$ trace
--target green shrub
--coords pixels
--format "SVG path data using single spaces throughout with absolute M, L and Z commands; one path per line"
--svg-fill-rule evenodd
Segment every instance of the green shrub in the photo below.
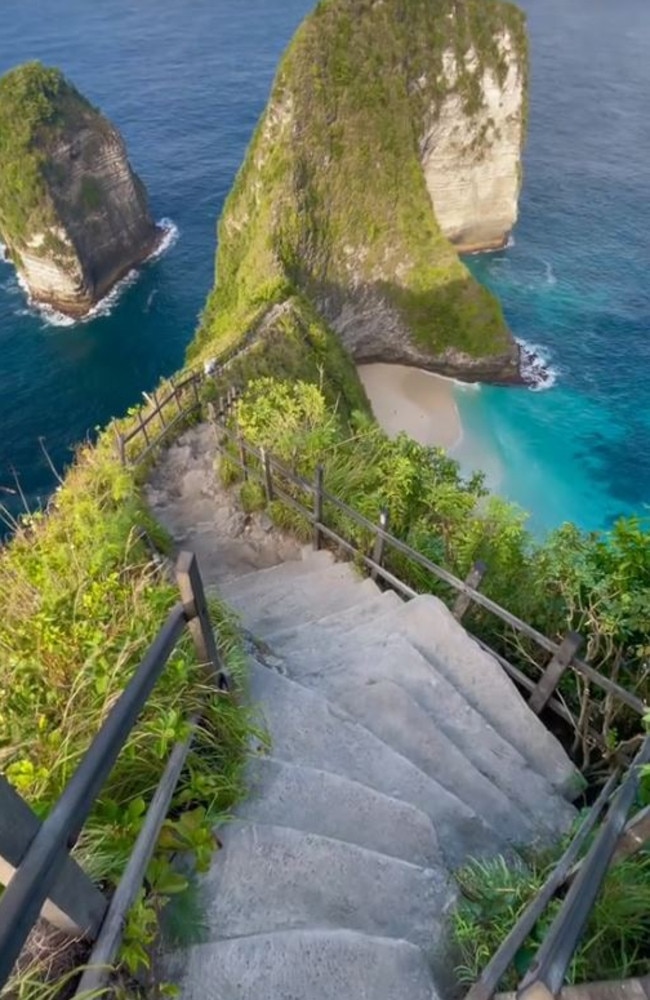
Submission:
M 650 971 L 650 854 L 644 852 L 614 866 L 609 872 L 567 976 L 569 984 L 647 975 Z M 454 934 L 461 956 L 457 972 L 461 982 L 470 984 L 476 981 L 482 970 L 515 924 L 519 916 L 537 894 L 556 863 L 556 858 L 546 855 L 512 866 L 500 857 L 486 861 L 472 861 L 457 874 L 462 894 L 460 904 L 454 916 Z M 517 954 L 512 967 L 498 986 L 500 990 L 514 990 L 525 973 L 560 906 L 560 900 L 553 900 L 533 931 Z
M 571 627 L 585 635 L 590 663 L 646 700 L 650 700 L 650 534 L 640 518 L 622 519 L 606 534 L 583 533 L 571 525 L 562 526 L 541 545 L 526 532 L 524 512 L 500 498 L 487 495 L 481 474 L 465 478 L 443 449 L 421 446 L 403 434 L 391 441 L 365 412 L 353 412 L 348 420 L 342 408 L 329 403 L 318 383 L 265 376 L 250 383 L 235 413 L 240 431 L 253 445 L 264 447 L 311 483 L 317 464 L 324 466 L 325 488 L 376 524 L 383 509 L 389 510 L 391 533 L 463 579 L 477 559 L 489 566 L 482 591 L 556 641 Z M 601 732 L 608 746 L 639 732 L 640 718 L 613 699 L 605 699 L 599 689 L 584 687 L 570 670 L 563 679 L 561 691 L 577 717 Z M 466 619 L 469 628 L 535 678 L 549 656 L 531 642 L 524 641 L 491 614 L 473 606 Z M 385 566 L 412 586 L 452 602 L 456 594 L 425 569 L 389 547 Z M 325 503 L 326 523 L 370 553 L 374 535 L 331 504 Z M 312 500 L 286 482 L 283 486 L 304 504 Z M 294 513 L 281 515 L 288 528 L 295 520 Z

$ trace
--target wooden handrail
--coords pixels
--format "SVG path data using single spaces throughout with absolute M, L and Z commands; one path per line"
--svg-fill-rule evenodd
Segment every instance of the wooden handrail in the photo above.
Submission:
M 205 668 L 208 681 L 227 691 L 228 681 L 221 662 L 208 616 L 203 587 L 195 555 L 182 552 L 177 565 L 177 578 L 181 599 L 171 610 L 132 678 L 114 705 L 69 782 L 47 817 L 37 828 L 0 899 L 0 991 L 5 984 L 28 936 L 52 890 L 98 796 L 151 693 L 186 627 L 190 628 L 198 660 Z M 125 912 L 140 884 L 132 885 L 132 876 L 137 875 L 141 882 L 189 747 L 187 741 L 173 751 L 145 818 L 142 834 L 138 839 L 128 866 L 129 884 L 121 883 L 99 926 L 92 915 L 98 911 L 94 901 L 86 926 L 78 928 L 90 940 L 102 939 L 105 921 L 110 921 L 110 933 L 104 939 L 102 958 L 109 966 L 119 945 Z M 58 890 L 54 897 L 59 907 L 66 906 L 69 897 Z M 4 843 L 0 825 L 0 857 L 12 847 Z M 72 905 L 70 915 L 73 921 L 79 919 L 80 906 Z M 104 967 L 92 975 L 106 977 L 109 968 Z M 196 717 L 189 724 L 196 725 Z
M 515 631 L 536 643 L 553 657 L 550 667 L 555 668 L 555 661 L 564 654 L 564 643 L 557 643 L 485 595 L 478 589 L 437 564 L 350 506 L 338 497 L 323 488 L 321 494 L 323 502 L 331 504 L 356 523 L 384 541 L 385 545 L 404 555 L 475 604 L 488 611 Z M 602 674 L 574 654 L 567 665 L 608 693 L 617 698 L 641 716 L 647 714 L 648 706 L 639 698 Z M 377 572 L 388 582 L 386 572 L 340 534 L 322 524 L 317 529 L 355 556 L 360 557 L 367 567 Z M 314 494 L 314 485 L 282 464 L 273 456 L 267 453 L 267 462 L 270 470 L 276 469 L 287 479 L 310 496 Z M 292 505 L 314 525 L 313 510 L 291 497 Z M 244 440 L 224 423 L 220 423 L 220 429 L 230 440 L 241 444 Z M 418 593 L 391 574 L 395 586 L 403 593 L 413 595 Z M 262 462 L 261 450 L 245 441 L 246 452 Z M 549 702 L 555 687 L 549 684 L 544 693 L 543 705 Z M 228 456 L 239 468 L 245 468 L 239 459 Z M 245 466 L 247 474 L 251 474 L 250 466 Z M 556 683 L 559 678 L 555 669 L 551 671 L 556 674 Z M 263 474 L 257 477 L 264 483 Z

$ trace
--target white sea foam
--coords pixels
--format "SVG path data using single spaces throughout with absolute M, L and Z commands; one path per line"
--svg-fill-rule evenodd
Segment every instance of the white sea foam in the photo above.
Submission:
M 68 316 L 45 304 L 36 302 L 31 297 L 26 284 L 19 274 L 15 274 L 15 279 L 27 298 L 30 314 L 37 314 L 48 326 L 59 327 L 69 327 L 90 322 L 98 317 L 109 315 L 126 289 L 135 283 L 139 274 L 139 269 L 133 268 L 120 281 L 116 283 L 107 295 L 82 317 L 76 318 Z M 167 252 L 176 242 L 179 236 L 179 228 L 171 219 L 163 218 L 156 224 L 162 231 L 162 237 L 153 252 L 145 260 L 142 266 L 157 260 Z
M 161 257 L 177 242 L 180 232 L 178 227 L 170 218 L 163 218 L 157 224 L 158 228 L 162 230 L 163 234 L 160 241 L 150 256 L 146 258 L 145 263 L 153 262 Z
M 521 373 L 530 391 L 543 391 L 552 388 L 558 380 L 559 372 L 551 364 L 546 351 L 543 347 L 518 339 L 516 340 L 521 349 Z
M 553 286 L 557 284 L 557 279 L 553 271 L 552 265 L 549 261 L 544 261 L 545 270 L 546 274 L 546 281 L 547 285 Z

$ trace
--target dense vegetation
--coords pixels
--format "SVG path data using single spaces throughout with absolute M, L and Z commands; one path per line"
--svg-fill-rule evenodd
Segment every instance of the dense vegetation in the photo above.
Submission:
M 503 354 L 512 346 L 499 303 L 489 291 L 476 283 L 440 231 L 423 176 L 419 148 L 426 121 L 450 89 L 443 72 L 443 52 L 452 50 L 459 55 L 460 76 L 453 86 L 469 116 L 481 105 L 480 76 L 487 65 L 501 78 L 506 68 L 496 37 L 506 28 L 525 73 L 526 45 L 523 15 L 512 5 L 474 0 L 431 3 L 427 0 L 390 0 L 381 4 L 360 0 L 329 0 L 320 4 L 299 30 L 280 67 L 270 101 L 226 205 L 220 225 L 217 267 L 218 283 L 209 300 L 191 353 L 193 357 L 237 341 L 276 303 L 298 290 L 306 293 L 326 317 L 346 302 L 357 306 L 360 300 L 384 303 L 418 346 L 436 357 L 451 347 L 475 357 Z M 473 45 L 478 63 L 469 70 L 463 57 Z
M 14 253 L 19 253 L 20 247 L 32 232 L 43 230 L 56 222 L 44 178 L 47 161 L 48 136 L 61 126 L 63 109 L 73 99 L 84 101 L 70 86 L 58 70 L 46 68 L 36 61 L 15 68 L 0 79 L 0 235 Z
M 650 852 L 643 852 L 616 865 L 610 870 L 589 920 L 584 936 L 568 971 L 567 980 L 570 984 L 623 979 L 650 974 Z M 475 982 L 483 968 L 504 940 L 525 908 L 535 897 L 554 867 L 556 857 L 532 857 L 515 865 L 500 858 L 471 863 L 457 874 L 463 896 L 454 917 L 454 935 L 460 951 L 459 979 L 469 985 Z M 557 898 L 549 906 L 533 932 L 518 952 L 513 965 L 500 984 L 500 990 L 514 990 L 526 971 L 560 906 Z
M 4 597 L 0 631 L 0 769 L 41 817 L 47 814 L 178 597 L 175 589 L 140 537 L 144 527 L 160 546 L 168 544 L 140 498 L 137 476 L 118 465 L 108 433 L 93 447 L 83 448 L 46 515 L 36 515 L 19 525 L 11 544 L 0 552 L 0 586 Z M 147 876 L 148 892 L 141 896 L 128 921 L 122 954 L 127 970 L 139 973 L 148 962 L 147 946 L 155 933 L 157 912 L 164 897 L 184 891 L 186 882 L 170 868 L 170 852 L 183 849 L 194 851 L 200 864 L 208 863 L 214 847 L 212 824 L 242 793 L 241 771 L 250 730 L 247 712 L 207 688 L 188 639 L 180 642 L 99 798 L 74 853 L 87 872 L 109 890 L 116 884 L 144 818 L 144 813 L 174 742 L 186 738 L 186 718 L 199 707 L 205 716 L 174 799 L 172 813 Z M 213 606 L 224 656 L 236 677 L 241 677 L 243 658 L 235 628 L 224 608 Z M 3 994 L 19 1000 L 39 1000 L 46 996 L 38 961 L 9 984 Z
M 569 627 L 581 633 L 587 641 L 585 656 L 602 672 L 650 702 L 650 531 L 641 518 L 621 519 L 608 534 L 584 533 L 572 525 L 563 525 L 540 544 L 527 533 L 525 512 L 486 492 L 481 474 L 464 480 L 456 464 L 441 449 L 422 447 L 403 434 L 392 442 L 362 409 L 347 417 L 345 408 L 331 406 L 332 385 L 328 385 L 327 371 L 297 382 L 277 375 L 273 373 L 251 382 L 236 411 L 241 432 L 255 445 L 264 446 L 310 481 L 318 463 L 324 465 L 326 488 L 376 523 L 382 507 L 389 510 L 392 533 L 462 578 L 479 558 L 490 567 L 482 589 L 491 597 L 548 636 L 559 640 Z M 569 672 L 563 681 L 562 693 L 578 721 L 575 750 L 582 764 L 598 763 L 602 755 L 594 747 L 589 730 L 599 732 L 609 750 L 640 731 L 640 717 Z M 548 655 L 509 632 L 498 618 L 475 608 L 468 615 L 466 625 L 536 678 Z M 388 566 L 417 588 L 438 593 L 444 600 L 453 597 L 434 577 L 396 553 L 388 556 Z M 373 537 L 334 508 L 325 512 L 331 524 L 369 550 Z M 273 504 L 272 512 L 277 521 L 308 536 L 309 526 L 283 504 Z M 246 483 L 242 497 L 248 505 L 264 503 L 262 492 Z M 226 460 L 222 469 L 227 482 L 236 478 L 236 469 Z

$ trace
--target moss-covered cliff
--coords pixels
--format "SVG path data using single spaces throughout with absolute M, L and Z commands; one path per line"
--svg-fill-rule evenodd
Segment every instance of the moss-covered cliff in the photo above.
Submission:
M 464 220 L 457 241 L 489 246 L 503 241 L 515 218 L 525 117 L 526 41 L 523 14 L 512 5 L 489 0 L 322 0 L 298 31 L 280 67 L 269 103 L 220 221 L 216 287 L 209 300 L 191 354 L 195 356 L 233 343 L 261 318 L 269 307 L 297 289 L 309 297 L 320 314 L 338 333 L 357 360 L 401 361 L 466 378 L 508 382 L 518 379 L 518 352 L 495 298 L 471 278 L 439 223 L 439 202 L 457 198 L 445 232 L 474 209 L 489 214 L 490 192 L 505 192 L 498 219 Z M 476 187 L 482 170 L 487 179 L 484 197 L 468 202 L 463 189 Z M 445 136 L 435 131 L 455 107 L 457 119 Z M 435 161 L 434 150 L 446 150 L 446 161 Z M 504 120 L 494 119 L 502 104 Z
M 131 267 L 151 253 L 159 236 L 150 215 L 144 186 L 129 166 L 123 142 L 117 130 L 57 71 L 34 62 L 16 68 L 0 79 L 0 235 L 33 297 L 74 316 L 83 314 Z

